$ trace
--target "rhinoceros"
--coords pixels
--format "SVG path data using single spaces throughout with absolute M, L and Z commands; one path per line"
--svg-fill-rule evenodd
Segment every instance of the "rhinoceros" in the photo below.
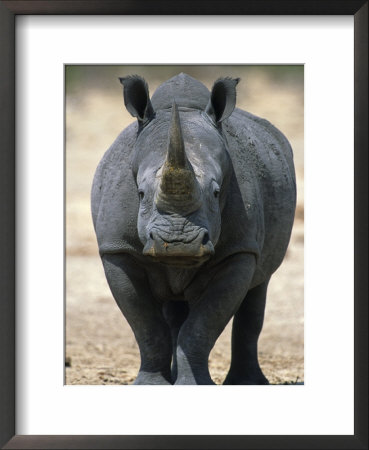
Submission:
M 134 384 L 188 384 L 201 385 L 214 384 L 208 369 L 209 353 L 228 322 L 233 318 L 231 363 L 224 385 L 269 384 L 258 363 L 257 343 L 263 324 L 267 287 L 272 274 L 280 265 L 287 250 L 294 218 L 296 190 L 292 148 L 283 134 L 267 121 L 235 107 L 237 79 L 226 77 L 217 79 L 210 93 L 205 85 L 188 75 L 181 73 L 160 85 L 150 99 L 148 85 L 142 77 L 135 75 L 120 78 L 126 108 L 136 121 L 124 129 L 104 155 L 97 168 L 92 187 L 92 214 L 99 250 L 107 280 L 114 298 L 133 331 L 140 351 L 141 365 Z

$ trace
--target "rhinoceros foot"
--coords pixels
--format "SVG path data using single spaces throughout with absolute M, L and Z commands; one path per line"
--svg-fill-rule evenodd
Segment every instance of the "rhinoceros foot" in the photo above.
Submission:
M 133 384 L 136 385 L 171 385 L 171 383 L 160 373 L 152 373 L 148 372 L 140 371 L 135 380 Z
M 269 385 L 269 382 L 265 376 L 261 373 L 254 375 L 248 375 L 247 377 L 234 375 L 227 375 L 227 376 L 223 383 L 225 385 Z
M 210 377 L 196 377 L 196 379 L 192 376 L 182 376 L 184 377 L 177 378 L 176 382 L 173 384 L 178 385 L 214 385 L 217 383 L 214 383 Z

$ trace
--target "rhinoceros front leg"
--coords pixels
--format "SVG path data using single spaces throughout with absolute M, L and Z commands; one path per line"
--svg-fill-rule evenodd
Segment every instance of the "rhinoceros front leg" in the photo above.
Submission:
M 178 375 L 175 384 L 214 384 L 210 376 L 208 365 L 209 354 L 219 336 L 229 321 L 238 309 L 247 292 L 255 270 L 255 257 L 251 254 L 238 254 L 226 260 L 218 269 L 209 283 L 208 287 L 195 304 L 191 306 L 189 316 L 181 328 L 178 336 L 177 351 L 177 365 Z
M 223 384 L 242 385 L 252 385 L 269 384 L 259 365 L 257 345 L 259 336 L 263 326 L 268 280 L 249 291 L 236 314 L 233 321 L 232 336 L 232 353 L 231 366 L 228 374 Z
M 170 330 L 162 314 L 161 307 L 152 296 L 144 271 L 130 255 L 122 254 L 104 255 L 102 259 L 107 280 L 113 295 L 117 303 L 131 327 L 135 335 L 140 350 L 141 364 L 139 372 L 134 384 L 171 384 L 171 377 L 170 368 L 172 353 Z

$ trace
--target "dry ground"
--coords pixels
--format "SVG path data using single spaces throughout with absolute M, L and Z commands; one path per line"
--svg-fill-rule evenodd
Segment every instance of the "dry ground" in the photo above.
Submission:
M 115 303 L 108 288 L 98 254 L 90 216 L 89 195 L 94 171 L 101 156 L 118 134 L 133 119 L 125 112 L 119 87 L 108 89 L 90 82 L 88 86 L 67 90 L 66 111 L 66 340 L 66 356 L 70 366 L 66 368 L 66 384 L 129 384 L 135 379 L 139 366 L 139 354 L 133 333 Z M 304 234 L 303 215 L 303 90 L 301 82 L 277 82 L 261 71 L 248 74 L 247 90 L 239 84 L 238 106 L 269 120 L 286 134 L 294 149 L 298 182 L 298 205 L 295 223 L 290 245 L 285 260 L 272 279 L 269 289 L 264 327 L 259 342 L 259 355 L 262 368 L 270 383 L 302 383 L 304 378 L 304 332 L 303 265 Z M 222 382 L 228 370 L 230 359 L 230 336 L 231 324 L 229 324 L 217 342 L 210 356 L 209 362 L 211 375 L 217 384 Z M 151 93 L 159 82 L 156 78 L 150 82 Z M 217 74 L 211 79 L 200 79 L 210 87 Z

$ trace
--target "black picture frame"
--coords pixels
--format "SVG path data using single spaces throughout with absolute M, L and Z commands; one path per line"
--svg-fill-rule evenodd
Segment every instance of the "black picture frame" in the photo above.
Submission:
M 179 2 L 168 0 L 145 1 L 141 0 L 65 0 L 21 1 L 0 1 L 0 251 L 0 445 L 7 449 L 194 449 L 368 449 L 368 228 L 368 3 L 364 0 L 250 0 L 206 1 L 190 0 Z M 59 436 L 15 435 L 15 374 L 15 297 L 16 289 L 15 266 L 15 99 L 15 16 L 21 14 L 124 14 L 147 14 L 266 15 L 354 15 L 355 103 L 354 157 L 355 173 L 354 258 L 355 268 L 354 281 L 355 355 L 354 372 L 354 435 L 342 436 L 303 436 L 299 435 L 279 436 L 252 436 L 248 435 L 226 436 L 135 436 L 131 435 L 111 436 L 83 435 Z

